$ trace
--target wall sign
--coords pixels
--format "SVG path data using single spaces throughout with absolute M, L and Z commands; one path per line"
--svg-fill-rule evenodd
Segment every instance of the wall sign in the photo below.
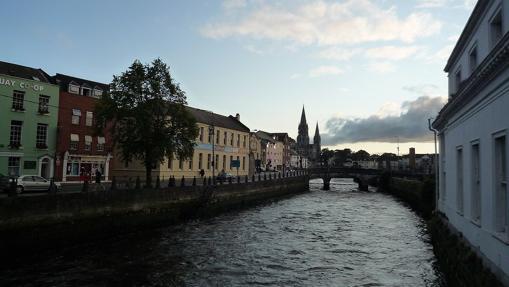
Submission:
M 0 77 L 0 85 L 9 86 L 14 88 L 27 89 L 31 89 L 39 92 L 44 90 L 44 86 L 43 85 L 35 84 L 29 82 L 19 81 L 20 80 L 7 79 Z

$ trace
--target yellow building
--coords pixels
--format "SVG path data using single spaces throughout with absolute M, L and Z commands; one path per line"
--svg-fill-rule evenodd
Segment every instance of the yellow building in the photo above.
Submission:
M 179 178 L 183 176 L 187 178 L 200 177 L 200 171 L 203 170 L 206 176 L 212 176 L 213 170 L 213 164 L 215 164 L 215 176 L 222 171 L 236 175 L 244 176 L 248 174 L 249 166 L 249 141 L 250 131 L 248 127 L 241 123 L 239 113 L 235 116 L 224 116 L 207 111 L 190 107 L 187 107 L 189 112 L 195 117 L 199 130 L 199 135 L 197 139 L 193 157 L 189 160 L 167 159 L 152 171 L 152 176 L 166 179 L 172 176 Z M 118 177 L 131 177 L 138 176 L 143 177 L 145 173 L 145 167 L 139 162 L 133 162 L 126 165 L 121 162 L 115 162 L 113 169 L 112 174 Z M 231 166 L 232 161 L 239 161 L 240 165 L 238 169 Z M 121 157 L 114 157 L 117 160 Z

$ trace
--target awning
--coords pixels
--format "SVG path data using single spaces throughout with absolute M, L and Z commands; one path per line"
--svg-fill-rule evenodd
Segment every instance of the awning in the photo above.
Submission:
M 85 142 L 87 143 L 91 143 L 92 141 L 92 136 L 86 135 L 85 136 Z
M 79 142 L 79 135 L 77 134 L 71 134 L 71 141 L 78 142 Z
M 103 137 L 97 137 L 98 144 L 105 144 L 105 138 Z
M 74 116 L 81 116 L 81 110 L 77 109 L 73 109 L 72 112 Z

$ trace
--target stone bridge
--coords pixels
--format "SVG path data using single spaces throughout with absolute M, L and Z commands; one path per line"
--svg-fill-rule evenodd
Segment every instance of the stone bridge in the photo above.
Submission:
M 330 190 L 330 180 L 333 178 L 353 178 L 355 182 L 359 184 L 359 190 L 366 191 L 368 190 L 368 182 L 371 178 L 380 176 L 380 174 L 384 171 L 376 169 L 350 168 L 342 167 L 316 167 L 308 169 L 309 178 L 312 179 L 317 178 L 321 178 L 323 181 L 323 190 Z

